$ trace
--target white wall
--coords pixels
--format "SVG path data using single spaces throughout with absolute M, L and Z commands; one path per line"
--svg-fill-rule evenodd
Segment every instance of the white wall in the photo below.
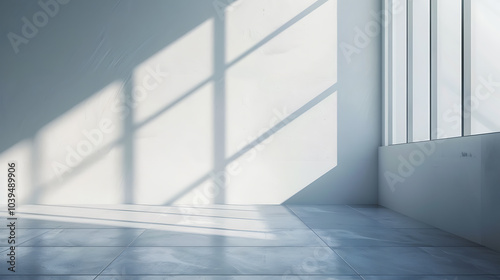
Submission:
M 85 203 L 190 204 L 204 203 L 273 204 L 289 201 L 297 203 L 374 203 L 376 199 L 376 148 L 380 141 L 380 33 L 367 37 L 369 42 L 349 57 L 337 51 L 341 42 L 354 43 L 357 25 L 362 28 L 373 19 L 369 11 L 380 12 L 380 1 L 221 1 L 150 1 L 145 4 L 138 1 L 40 1 L 9 1 L 0 2 L 1 49 L 0 166 L 13 159 L 18 164 L 19 183 L 18 192 L 22 203 L 60 204 Z
M 287 203 L 360 204 L 376 204 L 378 175 L 377 162 L 377 148 L 381 145 L 382 69 L 382 43 L 381 34 L 378 28 L 385 24 L 384 17 L 380 15 L 388 13 L 382 9 L 382 1 L 348 0 L 338 2 L 338 105 L 337 117 L 338 121 L 337 166 L 322 176 L 288 200 Z M 391 13 L 386 19 L 391 19 Z
M 488 134 L 434 141 L 379 147 L 379 203 L 384 206 L 437 227 L 500 251 L 500 204 L 500 172 L 500 133 Z

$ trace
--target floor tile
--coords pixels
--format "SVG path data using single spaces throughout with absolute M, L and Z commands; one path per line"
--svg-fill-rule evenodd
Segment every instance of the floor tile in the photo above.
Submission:
M 91 218 L 62 218 L 44 217 L 30 218 L 22 217 L 18 219 L 18 224 L 17 228 L 23 229 L 46 229 L 69 228 L 128 228 L 126 227 L 135 228 L 145 228 L 147 224 L 141 223 L 122 222 L 110 221 L 104 219 L 98 220 Z
M 66 274 L 70 275 L 87 274 L 97 274 L 103 269 L 115 258 L 122 252 L 123 248 L 119 247 L 17 247 L 16 250 L 17 261 L 16 270 L 18 274 L 30 274 L 34 275 L 49 274 Z M 3 261 L 0 264 L 0 275 L 9 275 L 7 268 L 8 264 Z
M 416 247 L 435 246 L 478 246 L 477 244 L 441 230 L 433 228 L 400 229 L 388 228 L 374 228 L 359 227 L 355 228 L 333 229 L 313 229 L 320 237 L 324 241 L 331 247 L 386 246 L 412 246 Z
M 276 275 L 291 274 L 354 274 L 351 268 L 328 247 L 203 247 L 130 247 L 101 274 L 129 274 L 133 275 L 150 274 L 252 274 L 272 274 Z
M 275 205 L 202 205 L 194 206 L 190 205 L 168 206 L 132 205 L 66 205 L 64 206 L 51 206 L 53 210 L 57 209 L 68 210 L 75 214 L 82 216 L 89 213 L 100 212 L 105 212 L 120 213 L 126 215 L 127 213 L 150 214 L 162 214 L 182 216 L 185 215 L 219 218 L 229 218 L 252 219 L 257 220 L 275 216 L 289 216 L 294 214 L 285 206 Z M 23 210 L 39 211 L 39 206 L 31 206 L 29 207 L 24 207 Z M 47 207 L 42 209 L 48 211 Z M 58 210 L 52 214 L 60 212 Z
M 355 210 L 350 207 L 346 205 L 286 205 L 296 215 L 300 217 L 308 217 L 315 216 L 318 214 L 334 214 L 338 215 L 342 213 L 353 213 Z
M 465 247 L 470 246 L 472 247 L 481 245 L 447 232 L 436 228 L 406 228 L 404 229 L 393 229 L 397 232 L 400 232 L 405 235 L 409 237 L 415 244 L 419 244 L 421 247 L 434 246 L 441 246 L 445 247 L 450 246 Z
M 15 277 L 6 273 L 6 263 L 0 263 L 0 279 L 89 280 L 102 272 L 97 280 L 157 280 L 161 279 L 228 280 L 285 279 L 376 280 L 380 279 L 395 280 L 447 280 L 500 279 L 500 253 L 485 248 L 462 238 L 422 223 L 383 207 L 371 205 L 210 205 L 188 206 L 112 205 L 92 205 L 38 206 L 22 205 L 16 233 L 18 244 L 16 251 L 19 274 Z M 0 241 L 0 253 L 5 254 L 8 249 L 4 241 Z M 0 229 L 0 235 L 7 235 L 7 229 Z
M 248 232 L 244 235 L 238 237 L 237 234 L 220 232 L 212 234 L 200 234 L 171 231 L 153 230 L 147 230 L 138 238 L 133 242 L 131 246 L 145 247 L 156 246 L 309 246 L 313 247 L 318 246 L 325 246 L 325 244 L 311 229 L 285 229 L 266 232 Z
M 95 280 L 166 280 L 164 279 L 173 280 L 302 280 L 306 279 L 313 280 L 364 280 L 358 276 L 337 276 L 333 275 L 329 276 L 325 275 L 319 276 L 310 276 L 312 275 L 302 276 L 285 275 L 275 276 L 245 276 L 241 275 L 229 276 L 191 276 L 150 276 L 138 275 L 136 276 L 100 276 Z
M 64 222 L 60 222 L 46 219 L 39 219 L 27 218 L 23 217 L 18 219 L 18 224 L 17 228 L 22 229 L 52 229 L 59 228 L 65 224 Z
M 221 217 L 190 216 L 186 215 L 176 224 L 179 226 L 193 226 L 207 228 L 221 228 L 233 230 L 262 230 L 279 229 L 302 228 L 307 228 L 301 220 L 291 214 L 283 217 L 268 217 L 261 219 L 245 219 Z M 165 214 L 158 222 L 160 225 L 163 223 L 169 224 L 169 214 Z
M 179 209 L 186 208 L 194 209 L 200 213 L 207 214 L 215 214 L 225 216 L 229 215 L 233 215 L 237 217 L 260 217 L 264 214 L 266 217 L 276 215 L 283 215 L 290 214 L 290 210 L 286 206 L 280 205 L 210 205 L 190 206 L 176 206 L 174 207 Z
M 17 246 L 18 246 L 29 240 L 49 231 L 51 230 L 49 229 L 34 229 L 16 228 L 15 233 L 15 241 Z M 7 239 L 10 235 L 10 229 L 0 229 L 0 246 L 8 246 L 12 245 L 8 243 L 8 239 Z
M 494 280 L 499 279 L 495 276 L 483 275 L 454 275 L 432 276 L 367 276 L 363 275 L 364 280 L 490 280 Z
M 138 211 L 128 211 L 112 210 L 100 208 L 80 207 L 53 206 L 43 205 L 23 205 L 18 211 L 18 215 L 20 220 L 20 227 L 37 228 L 107 228 L 116 227 L 148 228 L 150 224 L 155 224 L 159 219 L 164 218 L 163 213 L 158 213 Z M 177 224 L 182 217 L 178 215 L 172 215 L 168 221 L 171 224 Z
M 383 207 L 378 206 L 369 206 L 353 205 L 352 208 L 358 212 L 377 221 L 382 225 L 391 228 L 433 228 L 432 226 L 416 220 L 404 215 Z
M 97 276 L 91 275 L 93 276 L 72 276 L 68 275 L 60 276 L 50 275 L 52 276 L 44 275 L 46 276 L 38 275 L 31 275 L 33 276 L 25 275 L 2 275 L 2 280 L 92 280 Z
M 338 254 L 360 274 L 400 275 L 422 275 L 445 274 L 483 274 L 484 272 L 473 265 L 459 259 L 454 260 L 429 254 L 420 247 L 344 247 L 334 249 Z
M 110 211 L 117 211 L 134 212 L 157 213 L 164 213 L 173 210 L 178 210 L 180 207 L 174 206 L 145 205 L 123 204 L 88 204 L 84 205 L 68 205 L 50 206 L 53 207 L 58 207 L 65 208 L 71 211 L 71 209 L 75 209 L 83 211 L 90 209 Z
M 84 228 L 80 229 L 55 229 L 45 233 L 22 244 L 22 246 L 99 246 L 127 246 L 145 230 L 143 229 L 87 229 Z
M 188 206 L 183 206 L 179 207 L 173 207 L 170 209 L 164 211 L 164 214 L 174 214 L 181 215 L 196 216 L 210 218 L 230 218 L 237 219 L 260 220 L 265 220 L 269 218 L 276 217 L 281 217 L 294 216 L 288 208 L 283 207 L 279 206 L 278 208 L 256 208 L 253 210 L 244 209 L 220 208 L 197 206 L 190 207 Z
M 352 212 L 354 213 L 344 213 L 337 215 L 333 215 L 329 213 L 326 214 L 324 213 L 309 217 L 301 217 L 302 222 L 311 228 L 315 229 L 338 228 L 361 227 L 381 227 L 383 226 L 376 221 L 361 214 Z
M 406 235 L 389 228 L 374 228 L 359 227 L 355 228 L 335 229 L 313 229 L 323 241 L 332 247 L 354 247 L 377 246 L 415 246 L 419 243 L 412 242 L 412 240 Z
M 484 273 L 491 274 L 500 274 L 500 252 L 493 251 L 484 247 L 437 247 L 433 248 L 422 248 L 436 259 L 443 259 L 459 263 L 460 262 L 464 262 L 480 270 Z

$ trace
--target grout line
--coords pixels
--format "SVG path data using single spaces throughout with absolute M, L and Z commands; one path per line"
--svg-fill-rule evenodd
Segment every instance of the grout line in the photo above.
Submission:
M 302 221 L 302 223 L 308 227 L 320 240 L 322 240 L 325 245 L 331 250 L 351 268 L 357 275 L 361 277 L 359 273 L 352 266 L 333 249 L 330 247 L 328 245 L 316 232 L 301 220 L 299 216 L 295 214 L 292 209 L 292 211 L 297 218 Z M 287 207 L 288 209 L 288 206 L 284 206 Z
M 118 258 L 124 253 L 126 249 L 130 247 L 130 245 L 142 235 L 147 229 L 143 229 L 143 231 L 130 242 L 129 243 L 114 259 L 109 262 L 109 264 L 104 267 L 94 278 L 94 280 L 98 278 L 102 273 L 105 270 Z
M 217 227 L 211 227 L 207 226 L 203 227 L 200 226 L 183 224 L 173 223 L 165 224 L 167 223 L 159 223 L 157 218 L 153 221 L 148 222 L 136 221 L 132 221 L 112 219 L 104 218 L 95 218 L 78 217 L 59 215 L 51 214 L 47 214 L 29 213 L 30 215 L 43 216 L 50 216 L 70 218 L 77 219 L 91 219 L 106 222 L 110 222 L 108 221 L 114 222 L 135 224 L 142 225 L 146 223 L 149 227 L 146 229 L 150 229 L 152 225 L 153 226 L 159 226 L 182 227 L 196 228 L 211 229 L 231 231 L 237 231 L 254 232 L 261 233 L 261 231 L 250 230 L 232 229 Z M 71 221 L 67 222 L 63 221 L 54 221 L 60 223 L 80 223 L 77 221 Z M 290 227 L 284 228 L 278 227 L 275 229 L 293 229 L 297 227 Z M 125 226 L 121 228 L 134 228 L 132 227 L 125 227 Z M 62 228 L 62 226 L 58 226 L 60 227 L 55 228 Z M 145 228 L 143 227 L 137 227 L 140 228 Z
M 226 274 L 220 273 L 211 274 L 213 273 L 195 274 L 190 273 L 184 274 L 177 273 L 167 274 L 143 274 L 145 273 L 137 274 L 127 274 L 127 275 L 112 273 L 114 274 L 102 274 L 102 276 L 127 276 L 125 277 L 132 276 L 191 276 L 200 277 L 225 276 L 229 277 L 236 276 L 240 276 L 244 277 L 249 276 L 283 276 L 283 273 L 268 273 L 258 274 L 254 273 L 246 274 L 238 274 L 230 273 Z M 344 273 L 332 274 L 333 273 L 323 274 L 306 273 L 302 274 L 290 274 L 286 276 L 314 276 L 319 277 L 328 276 L 360 276 L 352 273 L 342 274 Z
M 21 246 L 24 244 L 36 238 L 53 231 L 57 229 L 38 229 L 39 230 L 45 230 L 45 231 L 34 236 L 24 241 L 15 247 L 30 247 L 28 246 Z M 30 229 L 32 228 L 24 228 L 24 230 Z M 36 230 L 36 229 L 32 229 L 32 230 Z M 21 230 L 21 228 L 18 229 Z
M 210 248 L 214 247 L 221 248 L 323 248 L 327 247 L 332 248 L 332 246 L 323 246 L 318 244 L 310 246 L 302 245 L 254 245 L 256 246 L 246 245 L 227 246 L 221 245 L 208 245 L 196 246 L 190 245 L 186 246 L 178 245 L 163 246 L 159 245 L 150 245 L 132 246 L 128 245 L 118 246 L 120 245 L 112 246 L 104 246 L 90 245 L 78 246 L 74 245 L 70 246 L 52 246 L 48 245 L 40 246 L 19 246 L 19 248 L 121 248 L 125 247 L 130 248 L 186 248 Z M 422 246 L 417 246 L 341 246 L 344 247 L 402 247 L 444 247 L 442 246 Z M 445 246 L 454 248 L 457 247 L 467 247 L 467 246 Z M 479 246 L 470 246 L 468 247 L 474 248 Z M 5 250 L 8 250 L 8 247 L 5 247 Z
M 324 246 L 329 247 L 327 243 L 310 227 L 306 224 L 304 222 L 292 209 L 288 208 L 288 206 L 284 206 L 287 207 L 293 214 L 294 215 L 301 221 L 302 225 L 303 224 L 312 232 L 323 242 Z
M 130 248 L 198 248 L 208 248 L 212 247 L 225 248 L 321 248 L 328 247 L 332 249 L 345 248 L 395 248 L 393 247 L 402 248 L 463 248 L 483 248 L 493 250 L 486 247 L 479 245 L 474 246 L 472 245 L 465 246 L 461 245 L 448 245 L 444 246 L 440 245 L 418 244 L 414 245 L 392 245 L 386 246 L 374 245 L 352 246 L 322 246 L 318 244 L 318 245 L 307 246 L 303 245 L 255 245 L 257 246 L 246 245 L 226 246 L 220 245 L 184 246 L 176 245 L 166 246 L 154 245 L 150 245 L 132 246 L 128 245 L 104 246 L 91 245 L 77 246 L 52 246 L 48 245 L 42 246 L 19 246 L 19 248 L 121 248 L 125 247 Z M 5 250 L 9 250 L 7 246 L 2 246 L 1 248 L 5 248 Z M 325 240 L 321 239 L 322 243 Z
M 361 277 L 360 273 L 348 262 L 339 254 L 334 249 L 330 248 L 334 253 L 348 265 L 353 271 L 357 273 L 357 275 Z
M 366 276 L 372 276 L 409 277 L 460 277 L 464 276 L 468 277 L 477 276 L 485 277 L 486 276 L 498 278 L 500 274 L 490 274 L 486 273 L 480 274 L 364 274 L 360 275 L 352 274 L 329 274 L 291 274 L 288 276 L 317 276 L 315 277 L 356 276 L 360 277 L 364 280 Z M 127 275 L 112 273 L 114 274 L 103 274 L 100 276 L 120 276 L 124 277 L 137 276 L 137 277 L 144 276 L 156 276 L 160 277 L 173 276 L 183 276 L 206 277 L 211 277 L 213 276 L 218 277 L 222 276 L 225 277 L 240 276 L 244 277 L 249 276 L 282 276 L 281 273 L 272 274 L 268 273 L 262 274 L 233 274 L 235 273 L 229 274 L 181 274 L 177 273 L 173 274 L 127 274 Z M 94 274 L 20 274 L 15 273 L 19 276 L 26 276 L 30 277 L 39 276 L 86 276 L 91 277 L 96 275 Z M 11 275 L 9 274 L 4 274 L 0 273 L 0 276 Z

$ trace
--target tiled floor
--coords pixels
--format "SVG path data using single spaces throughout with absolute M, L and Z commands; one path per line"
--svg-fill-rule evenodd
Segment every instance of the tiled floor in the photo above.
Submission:
M 17 227 L 16 274 L 8 272 L 6 260 L 8 229 L 0 229 L 0 279 L 116 280 L 203 279 L 249 280 L 258 279 L 276 280 L 280 279 L 399 280 L 445 280 L 500 279 L 500 253 L 487 249 L 476 244 L 384 208 L 375 206 L 338 205 L 322 206 L 249 206 L 217 205 L 192 207 L 121 205 L 117 206 L 25 206 L 19 210 Z

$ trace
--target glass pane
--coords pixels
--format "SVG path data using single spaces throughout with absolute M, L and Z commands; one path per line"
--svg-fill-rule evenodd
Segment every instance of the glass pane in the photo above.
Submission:
M 472 0 L 471 5 L 471 100 L 470 104 L 465 104 L 466 116 L 470 113 L 471 119 L 471 133 L 474 134 L 496 132 L 500 131 L 500 41 L 498 34 L 498 29 L 500 26 L 500 1 L 496 0 Z
M 437 117 L 437 138 L 444 138 L 461 136 L 461 61 L 462 57 L 461 50 L 461 1 L 453 0 L 437 0 L 437 65 Z
M 430 139 L 430 2 L 427 0 L 412 0 L 412 7 L 412 33 L 413 37 L 411 41 L 412 56 L 411 71 L 412 86 L 411 91 L 411 99 L 409 103 L 412 107 L 410 119 L 412 120 L 412 137 L 411 141 L 422 141 Z
M 392 67 L 393 74 L 392 81 L 393 85 L 392 98 L 392 144 L 406 143 L 407 106 L 406 83 L 407 52 L 406 51 L 407 40 L 406 35 L 406 1 L 399 1 L 400 5 L 394 5 L 393 8 L 398 10 L 393 11 L 392 50 L 393 50 Z

